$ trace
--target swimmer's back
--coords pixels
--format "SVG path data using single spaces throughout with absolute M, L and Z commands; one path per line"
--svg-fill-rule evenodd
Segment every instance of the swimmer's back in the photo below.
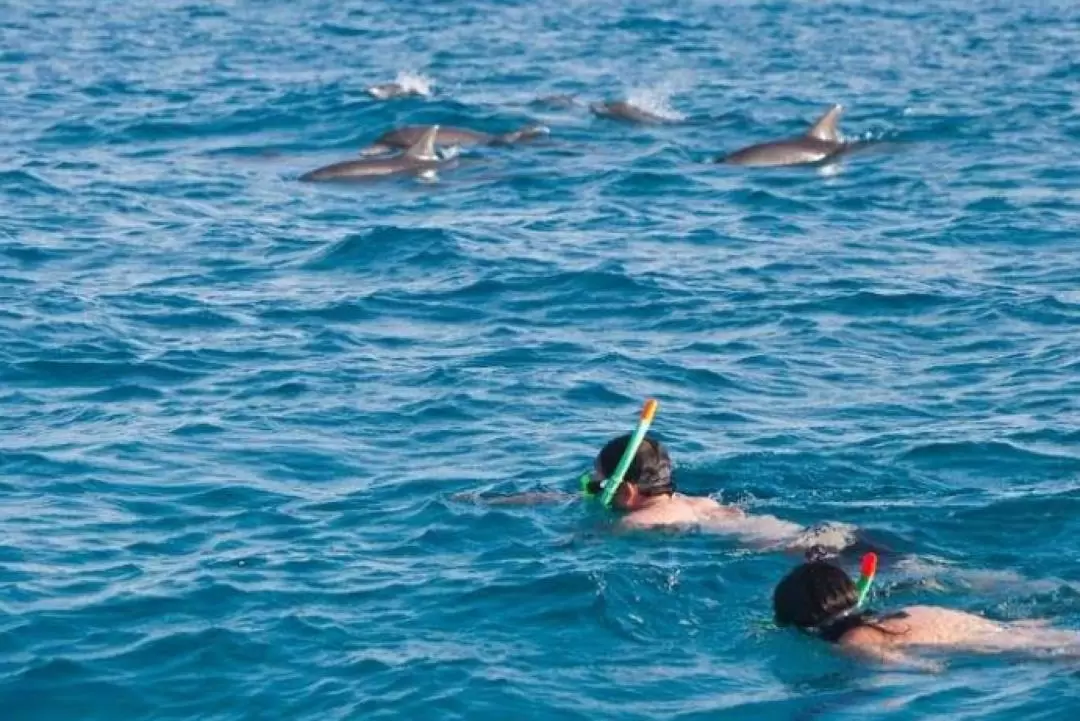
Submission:
M 1004 627 L 994 622 L 969 613 L 934 606 L 910 606 L 895 614 L 887 615 L 879 619 L 871 626 L 861 626 L 845 634 L 841 640 L 842 644 L 852 646 L 924 646 L 963 645 L 983 643 L 1002 631 Z
M 704 497 L 692 497 L 677 493 L 656 504 L 631 513 L 622 520 L 623 526 L 638 528 L 662 526 L 692 526 L 713 521 L 720 517 L 740 517 L 745 514 L 739 508 L 725 506 L 710 498 Z

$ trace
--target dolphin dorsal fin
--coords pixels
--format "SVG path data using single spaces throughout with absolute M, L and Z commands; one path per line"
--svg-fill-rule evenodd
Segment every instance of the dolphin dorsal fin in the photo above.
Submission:
M 405 152 L 405 156 L 419 160 L 438 160 L 435 150 L 435 142 L 440 125 L 433 125 L 426 130 L 417 142 L 410 147 Z
M 843 109 L 842 105 L 834 104 L 814 123 L 806 133 L 806 136 L 814 138 L 819 140 L 831 142 L 839 142 L 839 137 L 837 126 L 838 121 Z

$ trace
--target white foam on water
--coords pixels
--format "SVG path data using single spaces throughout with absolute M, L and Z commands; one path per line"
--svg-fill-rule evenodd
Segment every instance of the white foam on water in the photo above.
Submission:
M 451 145 L 440 148 L 436 148 L 437 157 L 442 161 L 448 161 L 457 158 L 461 153 L 461 145 Z
M 430 97 L 432 89 L 435 84 L 433 79 L 418 72 L 408 71 L 400 71 L 394 81 L 405 90 L 417 93 L 426 97 Z
M 818 173 L 822 176 L 827 178 L 839 175 L 843 170 L 841 162 L 830 162 L 820 166 Z
M 673 89 L 665 85 L 632 88 L 627 94 L 626 102 L 646 112 L 669 121 L 683 121 L 686 116 L 673 108 L 670 104 L 670 97 L 673 93 Z
M 805 529 L 791 542 L 791 547 L 805 549 L 816 547 L 839 551 L 855 543 L 857 527 L 850 524 L 835 522 L 829 522 Z

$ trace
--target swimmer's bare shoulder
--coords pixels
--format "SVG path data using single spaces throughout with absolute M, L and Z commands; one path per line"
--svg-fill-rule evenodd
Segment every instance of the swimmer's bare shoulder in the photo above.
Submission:
M 873 647 L 880 646 L 886 643 L 885 634 L 874 628 L 866 626 L 862 626 L 853 629 L 844 634 L 840 641 L 840 645 L 846 649 L 857 650 L 864 650 Z

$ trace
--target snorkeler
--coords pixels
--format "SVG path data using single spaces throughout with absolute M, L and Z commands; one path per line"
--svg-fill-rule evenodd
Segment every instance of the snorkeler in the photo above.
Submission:
M 596 457 L 592 470 L 582 475 L 578 482 L 581 494 L 589 498 L 597 498 L 605 506 L 623 514 L 619 525 L 628 528 L 647 528 L 663 526 L 688 526 L 728 518 L 740 518 L 746 515 L 739 507 L 723 505 L 711 498 L 687 496 L 676 492 L 669 452 L 659 441 L 645 435 L 658 405 L 650 399 L 645 405 L 635 431 L 609 441 Z M 494 504 L 529 504 L 581 498 L 573 494 L 545 492 L 522 494 L 487 500 Z
M 520 505 L 592 499 L 620 515 L 618 526 L 629 529 L 670 528 L 695 528 L 737 536 L 742 542 L 760 549 L 812 554 L 816 557 L 827 557 L 838 553 L 863 552 L 872 548 L 853 527 L 842 524 L 824 524 L 808 528 L 768 515 L 750 515 L 738 506 L 721 503 L 709 497 L 691 496 L 678 492 L 668 451 L 660 441 L 646 434 L 656 410 L 656 401 L 650 400 L 645 404 L 634 432 L 610 440 L 596 456 L 592 470 L 581 475 L 578 481 L 579 495 L 560 492 L 537 492 L 481 499 L 493 505 Z
M 774 590 L 773 603 L 776 623 L 781 626 L 793 626 L 864 658 L 934 670 L 940 669 L 940 664 L 911 656 L 906 651 L 935 648 L 988 653 L 1008 651 L 1040 651 L 1076 657 L 1080 652 L 1080 632 L 1039 628 L 1040 621 L 995 622 L 970 613 L 935 606 L 911 606 L 882 614 L 863 607 L 877 563 L 865 563 L 864 568 L 858 584 L 841 568 L 823 560 L 801 564 L 785 576 Z
M 713 519 L 744 517 L 744 511 L 736 506 L 723 505 L 711 498 L 687 496 L 676 491 L 669 452 L 665 446 L 653 437 L 646 435 L 629 463 L 622 481 L 612 496 L 610 507 L 621 514 L 620 525 L 632 528 L 690 525 Z M 562 492 L 532 492 L 484 499 L 487 503 L 495 505 L 528 505 L 548 502 L 579 501 L 582 496 L 601 498 L 607 483 L 612 477 L 631 440 L 631 435 L 627 434 L 608 441 L 596 457 L 593 468 L 579 479 L 581 494 Z

